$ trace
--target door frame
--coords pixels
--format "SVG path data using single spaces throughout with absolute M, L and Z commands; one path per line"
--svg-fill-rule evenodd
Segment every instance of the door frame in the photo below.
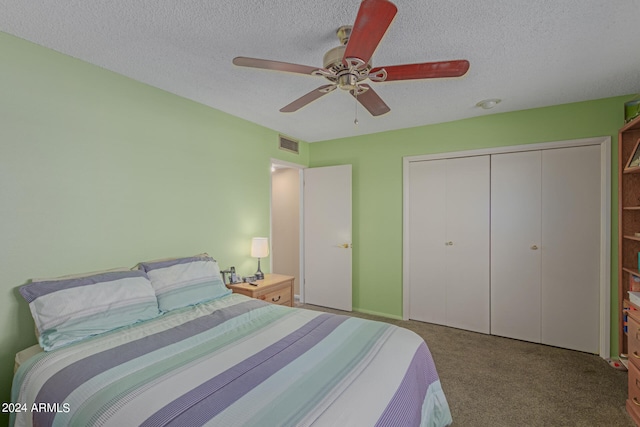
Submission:
M 598 137 L 498 147 L 462 151 L 403 157 L 403 277 L 402 281 L 403 299 L 403 320 L 409 320 L 409 301 L 410 297 L 409 270 L 409 238 L 410 234 L 409 225 L 409 166 L 411 162 L 506 153 L 540 150 L 592 145 L 599 145 L 601 152 L 601 169 L 600 188 L 601 192 L 600 253 L 600 308 L 599 355 L 603 358 L 610 358 L 610 341 L 611 279 L 611 136 L 606 136 Z
M 304 170 L 307 166 L 274 158 L 270 158 L 270 167 L 279 166 L 284 168 L 297 169 L 299 176 L 299 240 L 299 270 L 300 274 L 299 293 L 298 297 L 300 303 L 304 303 L 304 279 L 305 275 L 304 264 Z M 270 224 L 269 237 L 271 243 L 273 240 L 273 210 L 272 201 L 273 193 L 272 176 L 270 173 L 270 195 L 269 199 L 270 219 Z M 270 271 L 272 271 L 272 257 L 270 257 Z

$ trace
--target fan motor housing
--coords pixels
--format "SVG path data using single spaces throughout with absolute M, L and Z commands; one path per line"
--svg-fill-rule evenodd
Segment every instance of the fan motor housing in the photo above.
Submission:
M 323 64 L 324 68 L 334 71 L 338 71 L 339 69 L 344 68 L 342 61 L 346 47 L 347 46 L 338 46 L 326 52 L 323 58 Z
M 345 45 L 334 48 L 326 52 L 323 58 L 323 65 L 325 69 L 328 69 L 336 72 L 342 69 L 346 68 L 343 62 L 344 54 L 346 47 Z M 372 67 L 372 63 L 370 60 L 367 64 L 366 69 L 370 70 Z
M 352 66 L 343 64 L 343 61 L 346 45 L 342 45 L 334 48 L 325 53 L 323 60 L 323 64 L 324 68 L 332 72 L 335 75 L 331 76 L 323 75 L 329 80 L 338 84 L 339 87 L 344 90 L 352 90 L 356 88 L 358 83 L 366 78 L 372 67 L 371 61 L 365 67 L 355 70 Z

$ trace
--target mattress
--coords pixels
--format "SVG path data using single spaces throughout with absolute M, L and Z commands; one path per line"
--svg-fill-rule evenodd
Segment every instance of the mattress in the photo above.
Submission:
M 14 375 L 20 366 L 26 361 L 35 355 L 44 351 L 41 346 L 38 344 L 32 346 L 17 353 L 14 360 Z
M 56 350 L 35 354 L 21 364 L 15 375 L 12 390 L 13 411 L 10 425 L 21 426 L 103 426 L 299 426 L 443 426 L 451 423 L 451 415 L 432 357 L 424 340 L 411 331 L 381 322 L 269 304 L 236 293 L 214 301 L 169 312 L 157 318 L 84 340 Z

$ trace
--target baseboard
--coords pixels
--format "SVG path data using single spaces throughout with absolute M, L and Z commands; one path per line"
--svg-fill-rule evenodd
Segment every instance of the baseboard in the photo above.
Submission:
M 396 320 L 403 320 L 402 316 L 392 315 L 388 313 L 377 312 L 375 311 L 353 307 L 353 311 L 359 312 L 360 313 L 378 316 L 382 317 L 389 318 Z

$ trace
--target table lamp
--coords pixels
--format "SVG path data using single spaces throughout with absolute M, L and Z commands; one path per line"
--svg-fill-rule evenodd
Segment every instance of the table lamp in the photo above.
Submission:
M 264 279 L 264 275 L 260 267 L 260 259 L 269 255 L 268 238 L 264 237 L 255 237 L 252 239 L 251 252 L 251 256 L 258 259 L 258 267 L 257 271 L 255 275 L 258 280 Z

